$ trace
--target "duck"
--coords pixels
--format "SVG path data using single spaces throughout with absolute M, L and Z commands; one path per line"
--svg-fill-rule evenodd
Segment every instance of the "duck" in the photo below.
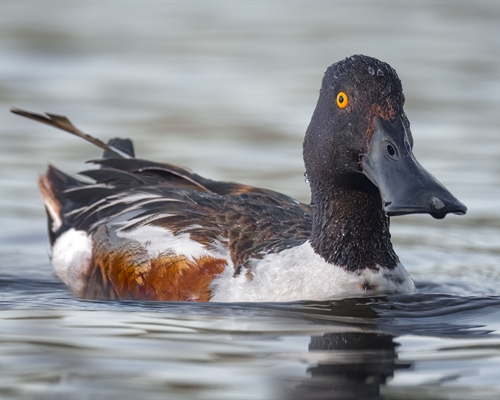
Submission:
M 409 121 L 404 111 L 405 98 L 399 76 L 390 65 L 372 57 L 354 54 L 328 67 L 323 77 L 318 100 L 303 142 L 305 172 L 311 193 L 311 203 L 306 204 L 272 190 L 235 183 L 210 180 L 179 166 L 136 158 L 131 139 L 114 138 L 106 143 L 79 130 L 65 116 L 49 113 L 39 114 L 17 108 L 11 109 L 14 113 L 77 135 L 105 151 L 100 159 L 91 161 L 96 167 L 71 176 L 51 165 L 39 179 L 39 187 L 47 214 L 52 263 L 56 274 L 75 296 L 87 299 L 160 301 L 253 302 L 325 301 L 349 297 L 362 297 L 415 292 L 415 284 L 395 253 L 389 229 L 391 217 L 408 214 L 429 214 L 438 220 L 450 213 L 464 215 L 468 209 L 418 162 L 413 153 L 413 140 Z

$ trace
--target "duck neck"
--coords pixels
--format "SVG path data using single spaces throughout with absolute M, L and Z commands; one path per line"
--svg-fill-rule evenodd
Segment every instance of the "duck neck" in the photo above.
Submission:
M 379 192 L 374 186 L 362 189 L 345 186 L 339 186 L 325 190 L 312 187 L 312 232 L 309 240 L 315 252 L 321 256 L 327 262 L 345 269 L 351 272 L 361 271 L 367 268 L 377 270 L 382 266 L 391 269 L 398 265 L 399 260 L 393 249 L 389 229 L 389 219 L 383 211 Z

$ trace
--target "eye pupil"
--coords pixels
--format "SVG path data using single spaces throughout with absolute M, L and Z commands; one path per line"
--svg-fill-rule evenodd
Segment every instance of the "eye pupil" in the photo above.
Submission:
M 339 98 L 339 102 L 341 105 L 344 101 L 344 97 L 341 95 Z
M 390 156 L 394 156 L 395 154 L 395 150 L 392 145 L 388 145 L 387 148 L 387 150 Z

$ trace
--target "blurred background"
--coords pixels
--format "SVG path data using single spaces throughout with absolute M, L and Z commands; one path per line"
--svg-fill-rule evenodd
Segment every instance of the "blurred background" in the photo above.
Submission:
M 0 308 L 4 310 L 0 327 L 0 396 L 35 398 L 53 385 L 63 392 L 60 398 L 92 398 L 96 382 L 110 388 L 109 398 L 136 396 L 147 392 L 149 398 L 162 398 L 165 387 L 186 398 L 237 398 L 270 398 L 274 375 L 303 376 L 306 367 L 318 361 L 308 353 L 309 333 L 299 337 L 296 319 L 287 322 L 243 317 L 252 313 L 247 308 L 227 320 L 204 318 L 195 306 L 179 305 L 184 318 L 143 313 L 150 305 L 138 304 L 133 312 L 113 313 L 132 306 L 80 301 L 67 292 L 51 270 L 44 208 L 36 184 L 49 162 L 72 174 L 84 169 L 84 161 L 100 157 L 100 150 L 71 135 L 10 114 L 10 107 L 67 115 L 79 129 L 105 140 L 117 136 L 133 139 L 138 157 L 183 165 L 208 178 L 240 182 L 278 190 L 308 203 L 310 192 L 303 176 L 302 141 L 316 102 L 323 73 L 330 64 L 358 52 L 379 58 L 396 69 L 402 81 L 418 160 L 470 209 L 465 217 L 451 215 L 441 222 L 423 215 L 391 219 L 391 230 L 397 253 L 423 293 L 422 304 L 432 309 L 449 302 L 427 303 L 427 296 L 438 293 L 473 296 L 480 302 L 500 293 L 500 2 L 466 1 L 330 1 L 285 2 L 279 1 L 41 2 L 1 1 L 0 6 Z M 398 338 L 398 356 L 417 364 L 416 372 L 398 373 L 385 390 L 387 398 L 498 398 L 498 367 L 500 360 L 498 340 L 473 356 L 496 355 L 496 362 L 469 362 L 469 353 L 451 340 L 432 337 L 417 339 L 412 334 Z M 488 325 L 489 332 L 500 329 L 500 320 L 476 312 L 473 323 Z M 434 391 L 453 369 L 451 391 Z M 245 333 L 253 328 L 268 335 L 235 336 L 234 331 Z M 409 320 L 412 327 L 423 314 L 417 307 Z M 448 361 L 441 350 L 445 343 L 460 353 L 448 352 Z M 439 313 L 429 329 L 442 325 L 443 316 Z M 451 326 L 458 317 L 446 310 Z M 37 312 L 40 308 L 60 310 L 49 314 Z M 463 376 L 453 368 L 475 372 Z M 230 314 L 229 308 L 212 311 Z

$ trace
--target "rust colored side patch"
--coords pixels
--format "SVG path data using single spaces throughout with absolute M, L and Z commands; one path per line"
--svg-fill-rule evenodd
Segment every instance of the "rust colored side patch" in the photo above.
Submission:
M 210 300 L 211 293 L 209 287 L 213 279 L 224 270 L 227 264 L 226 260 L 206 256 L 202 256 L 192 261 L 182 255 L 162 254 L 155 258 L 138 262 L 138 255 L 132 251 L 125 251 L 121 252 L 101 253 L 94 254 L 87 286 L 84 297 L 89 298 L 114 299 L 127 300 L 125 299 L 168 301 L 194 301 L 205 302 Z

